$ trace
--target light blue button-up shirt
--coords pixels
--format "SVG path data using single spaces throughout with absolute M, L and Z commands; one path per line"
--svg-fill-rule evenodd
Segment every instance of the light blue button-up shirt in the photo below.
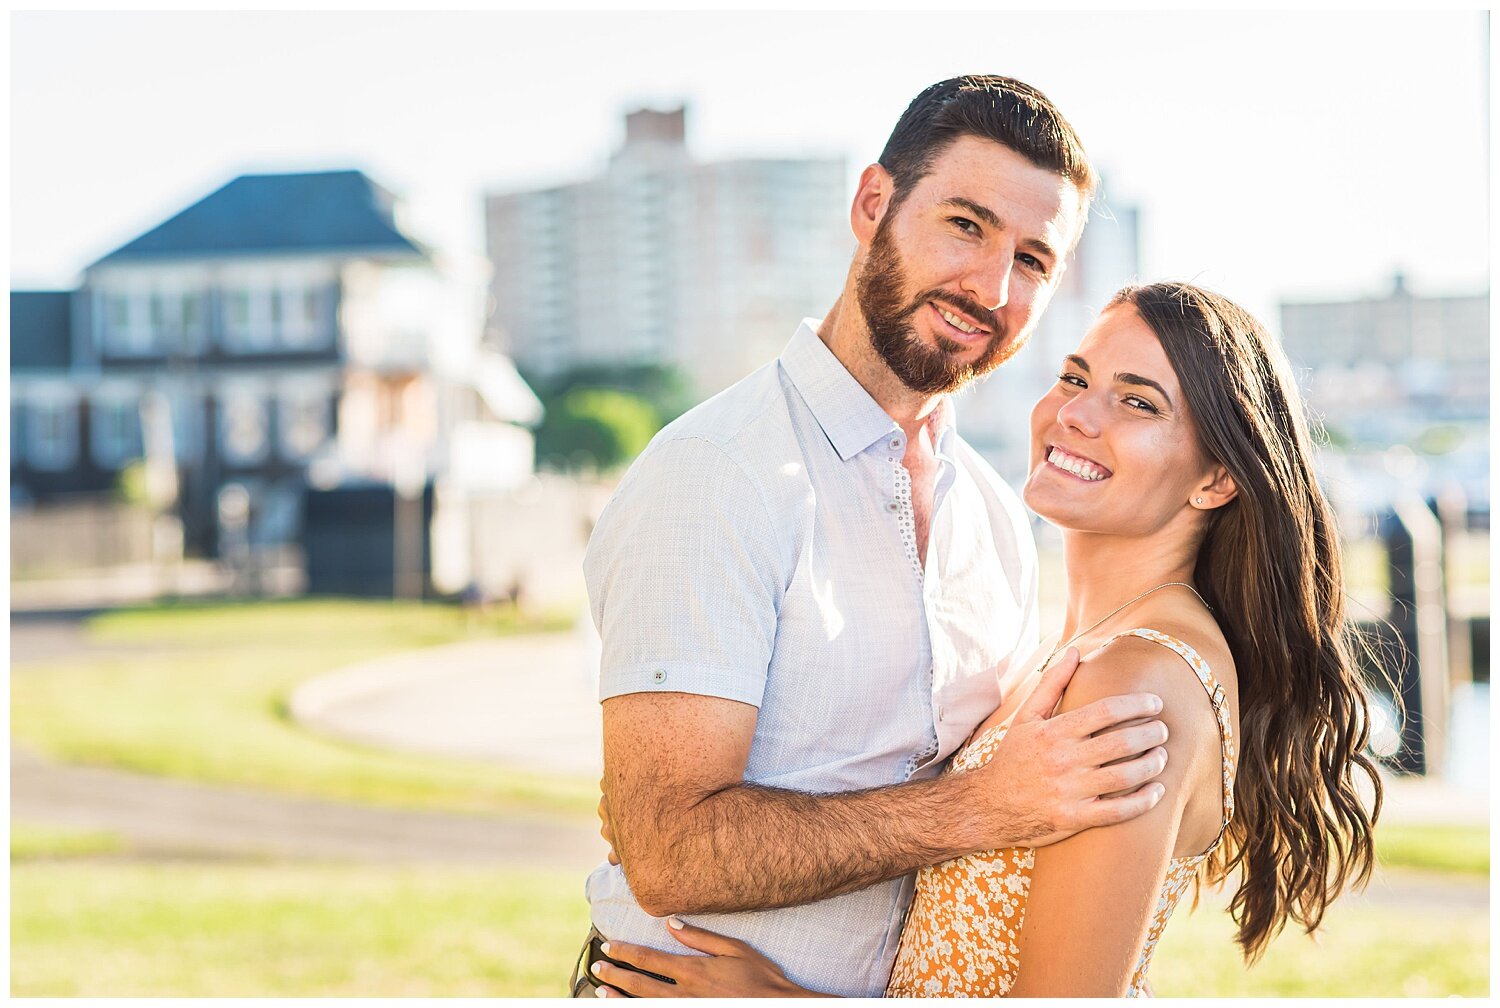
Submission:
M 816 320 L 805 320 L 779 358 L 663 429 L 626 474 L 595 528 L 584 563 L 591 608 L 602 642 L 600 699 L 646 690 L 685 692 L 733 699 L 759 708 L 744 780 L 763 786 L 811 792 L 865 789 L 930 776 L 998 704 L 1004 688 L 1037 643 L 1036 553 L 1023 506 L 999 476 L 956 434 L 950 402 L 940 407 L 936 452 L 940 464 L 926 558 L 917 556 L 909 477 L 902 463 L 907 437 L 819 339 Z M 910 876 L 812 904 L 746 913 L 691 915 L 688 922 L 745 940 L 779 964 L 791 980 L 813 989 L 846 996 L 879 996 L 885 988 L 911 889 Z M 608 938 L 684 953 L 660 920 L 644 914 L 632 896 L 621 868 L 603 863 L 586 882 L 593 923 Z

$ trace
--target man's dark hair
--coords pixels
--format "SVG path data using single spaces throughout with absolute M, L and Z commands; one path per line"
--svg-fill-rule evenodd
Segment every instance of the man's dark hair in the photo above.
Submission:
M 1011 78 L 992 75 L 968 75 L 930 85 L 910 103 L 893 130 L 878 161 L 892 177 L 894 186 L 892 208 L 897 208 L 913 188 L 930 171 L 938 156 L 964 134 L 991 140 L 1017 152 L 1038 167 L 1055 172 L 1078 188 L 1086 206 L 1098 183 L 1077 133 L 1045 95 L 1031 86 Z

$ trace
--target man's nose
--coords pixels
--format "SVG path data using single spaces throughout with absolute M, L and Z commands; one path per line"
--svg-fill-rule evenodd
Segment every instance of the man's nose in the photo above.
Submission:
M 971 296 L 983 306 L 991 311 L 995 311 L 1005 306 L 1009 299 L 1009 287 L 1013 263 L 1013 255 L 1007 250 L 998 264 L 991 260 L 972 272 L 966 285 Z

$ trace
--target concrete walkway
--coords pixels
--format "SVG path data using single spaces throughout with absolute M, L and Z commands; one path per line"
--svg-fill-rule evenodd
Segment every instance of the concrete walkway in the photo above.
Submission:
M 294 717 L 311 730 L 386 748 L 491 761 L 529 770 L 597 779 L 602 772 L 600 705 L 597 701 L 597 659 L 589 633 L 575 632 L 464 642 L 386 657 L 314 678 L 294 691 L 289 704 Z
M 154 857 L 226 857 L 496 865 L 562 869 L 584 874 L 604 857 L 606 847 L 592 824 L 536 817 L 518 818 L 387 809 L 279 795 L 257 790 L 206 785 L 108 769 L 58 765 L 13 747 L 11 751 L 11 814 L 14 821 L 117 833 L 127 840 L 132 853 Z

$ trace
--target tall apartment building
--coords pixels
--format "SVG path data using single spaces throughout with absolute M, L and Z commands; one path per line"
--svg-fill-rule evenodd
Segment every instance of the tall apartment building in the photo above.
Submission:
M 490 195 L 486 202 L 488 251 L 494 267 L 489 338 L 525 372 L 544 379 L 580 365 L 670 364 L 682 369 L 700 397 L 713 394 L 777 355 L 800 317 L 822 315 L 842 283 L 854 245 L 847 225 L 845 164 L 842 159 L 743 159 L 704 163 L 692 160 L 685 141 L 685 109 L 637 110 L 625 116 L 625 140 L 602 175 L 582 182 L 533 191 Z

